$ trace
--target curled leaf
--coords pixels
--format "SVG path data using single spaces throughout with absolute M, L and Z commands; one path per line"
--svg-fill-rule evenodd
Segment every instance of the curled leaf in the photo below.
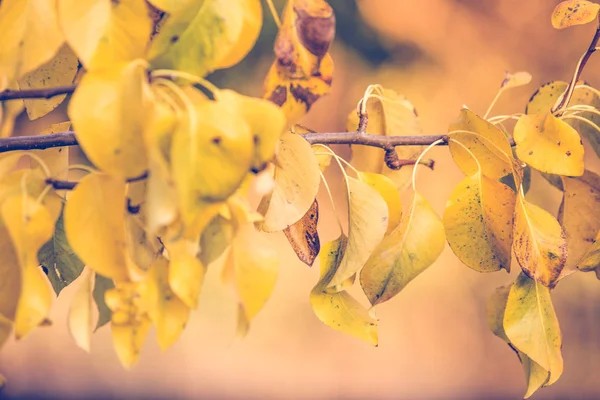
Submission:
M 284 233 L 294 251 L 300 260 L 311 267 L 320 250 L 320 242 L 317 228 L 319 216 L 318 201 L 315 198 L 313 204 L 301 219 L 284 230 Z
M 437 259 L 443 250 L 445 243 L 444 226 L 439 217 L 424 198 L 419 193 L 415 193 L 413 201 L 408 212 L 403 217 L 401 224 L 385 237 L 367 261 L 362 270 L 360 276 L 361 285 L 369 301 L 374 305 L 387 301 L 400 292 L 409 282 L 426 269 Z
M 346 291 L 342 291 L 330 294 L 327 289 L 343 258 L 347 247 L 347 238 L 343 235 L 337 239 L 324 245 L 320 256 L 321 270 L 320 279 L 311 292 L 310 301 L 314 311 L 318 318 L 329 327 L 366 341 L 374 346 L 378 345 L 377 321 L 371 317 L 365 307 L 363 306 Z

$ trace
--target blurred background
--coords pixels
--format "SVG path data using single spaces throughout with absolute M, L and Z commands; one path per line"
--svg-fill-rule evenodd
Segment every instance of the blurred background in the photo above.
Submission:
M 460 263 L 447 246 L 440 259 L 391 301 L 378 308 L 380 347 L 376 348 L 326 327 L 313 315 L 308 294 L 319 277 L 318 264 L 310 269 L 296 259 L 282 234 L 271 235 L 281 255 L 280 277 L 274 294 L 254 322 L 246 339 L 234 341 L 236 307 L 218 283 L 218 267 L 210 270 L 199 307 L 179 341 L 164 354 L 159 350 L 152 330 L 138 365 L 130 371 L 123 370 L 112 348 L 109 326 L 102 327 L 93 338 L 91 355 L 76 348 L 66 328 L 66 313 L 78 282 L 63 291 L 54 306 L 52 327 L 39 328 L 19 343 L 10 340 L 0 353 L 0 371 L 8 380 L 3 396 L 8 399 L 42 398 L 155 399 L 244 399 L 263 398 L 286 399 L 505 399 L 521 398 L 525 391 L 525 377 L 516 355 L 486 328 L 486 300 L 496 287 L 510 283 L 519 271 L 513 260 L 513 273 L 478 274 Z M 425 133 L 442 134 L 464 105 L 483 115 L 507 71 L 528 71 L 534 76 L 531 85 L 506 92 L 491 115 L 523 112 L 527 100 L 540 85 L 550 80 L 567 80 L 594 33 L 591 25 L 556 32 L 550 25 L 550 14 L 558 0 L 331 0 L 337 15 L 337 35 L 332 50 L 336 68 L 332 93 L 317 102 L 302 124 L 321 132 L 345 130 L 346 119 L 368 84 L 380 83 L 407 96 L 417 108 Z M 593 274 L 575 274 L 566 279 L 552 293 L 563 334 L 564 374 L 556 384 L 537 393 L 535 399 L 590 399 L 600 397 L 600 284 Z M 234 88 L 245 94 L 262 96 L 262 81 L 273 59 L 272 46 L 277 31 L 265 6 L 265 26 L 255 49 L 242 64 L 210 77 L 218 86 Z M 420 169 L 417 187 L 441 215 L 450 192 L 463 176 L 451 161 L 446 148 L 435 148 L 429 155 L 437 161 L 435 170 Z M 535 174 L 529 200 L 556 214 L 561 194 Z M 331 240 L 339 235 L 328 199 L 321 193 L 321 243 Z M 596 87 L 600 84 L 600 57 L 595 56 L 588 65 L 582 77 Z M 332 166 L 326 176 L 337 194 L 344 189 L 338 172 Z M 64 120 L 64 107 L 44 120 L 47 124 Z M 588 159 L 587 167 L 599 173 L 597 160 Z M 336 149 L 347 157 L 349 149 L 342 145 Z M 341 213 L 344 207 L 342 197 L 337 199 Z M 29 125 L 24 132 L 40 129 Z

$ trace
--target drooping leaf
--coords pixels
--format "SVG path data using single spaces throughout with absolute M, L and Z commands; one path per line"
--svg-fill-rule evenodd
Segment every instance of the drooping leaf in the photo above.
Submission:
M 330 287 L 337 291 L 343 287 L 343 283 L 359 272 L 377 247 L 382 241 L 387 230 L 388 222 L 388 208 L 386 203 L 379 193 L 369 185 L 353 178 L 347 178 L 349 196 L 348 217 L 348 241 L 341 261 L 330 281 Z
M 19 86 L 21 90 L 56 87 L 71 84 L 75 77 L 78 67 L 78 61 L 77 57 L 67 45 L 63 44 L 56 54 L 51 60 L 19 79 Z M 61 95 L 46 99 L 25 99 L 24 103 L 29 119 L 34 120 L 44 116 L 49 113 L 64 101 L 67 95 Z
M 198 240 L 192 241 L 184 238 L 170 242 L 165 242 L 165 246 L 168 252 L 170 261 L 168 272 L 169 285 L 177 297 L 181 299 L 188 308 L 196 309 L 198 305 L 198 300 L 206 272 L 206 268 L 197 257 L 198 249 Z
M 452 139 L 461 143 L 450 142 L 449 147 L 454 161 L 466 176 L 472 176 L 480 170 L 482 174 L 492 179 L 498 179 L 511 173 L 513 169 L 511 146 L 503 133 L 499 128 L 480 117 L 468 109 L 463 108 L 460 113 L 459 118 L 449 126 L 449 135 Z M 469 149 L 473 156 L 466 150 L 463 146 Z
M 92 173 L 81 179 L 70 195 L 64 210 L 64 226 L 67 240 L 73 250 L 83 263 L 99 274 L 120 281 L 127 281 L 130 277 L 130 263 L 127 257 L 124 216 L 125 208 L 125 182 L 104 174 Z
M 567 263 L 561 274 L 565 276 L 575 271 L 574 266 L 586 272 L 596 268 L 600 265 L 595 259 L 598 247 L 596 243 L 596 238 L 600 230 L 600 177 L 587 169 L 581 177 L 573 178 L 561 177 L 564 189 L 563 198 L 559 212 L 558 219 L 564 229 L 567 238 L 568 250 Z
M 543 85 L 533 93 L 526 107 L 525 114 L 544 114 L 550 112 L 552 107 L 556 104 L 560 97 L 566 90 L 568 86 L 568 82 L 558 81 L 552 81 Z
M 400 224 L 402 217 L 402 206 L 399 192 L 394 182 L 389 178 L 380 174 L 364 172 L 359 172 L 358 175 L 361 182 L 365 183 L 377 191 L 386 203 L 388 210 L 388 226 L 386 232 L 387 235 Z
M 207 203 L 224 200 L 235 192 L 249 171 L 253 155 L 253 141 L 251 129 L 245 120 L 222 102 L 205 100 L 194 104 L 193 115 L 186 119 L 186 123 L 180 123 L 173 137 L 170 155 L 171 168 L 180 203 L 180 209 L 184 222 L 189 225 Z
M 148 333 L 151 323 L 147 313 L 147 299 L 142 297 L 140 291 L 140 283 L 125 282 L 119 285 L 115 288 L 107 291 L 105 295 L 106 303 L 112 312 L 111 319 L 111 328 L 113 343 L 118 357 L 122 364 L 126 368 L 130 368 L 137 363 L 141 354 L 141 349 Z
M 20 115 L 24 108 L 24 102 L 20 98 L 15 100 L 12 100 L 0 102 L 0 138 L 12 136 L 16 119 Z M 0 91 L 11 90 L 19 90 L 18 85 L 16 81 L 12 80 L 0 81 Z
M 179 9 L 192 1 L 190 0 L 148 0 L 153 6 L 161 10 L 170 14 L 175 13 Z
M 523 366 L 527 383 L 527 389 L 524 398 L 528 398 L 543 385 L 547 381 L 549 376 L 548 372 L 524 353 L 519 350 L 511 343 L 504 330 L 504 317 L 511 286 L 507 286 L 498 288 L 488 301 L 487 308 L 487 313 L 488 325 L 494 334 L 506 342 L 517 355 Z
M 363 340 L 375 346 L 378 344 L 377 321 L 370 316 L 367 309 L 363 306 L 346 291 L 342 291 L 330 294 L 327 289 L 343 258 L 347 247 L 347 238 L 343 235 L 337 239 L 324 245 L 320 256 L 321 270 L 320 279 L 311 292 L 310 297 L 311 304 L 316 315 L 323 323 L 332 328 Z
M 556 6 L 552 14 L 552 18 L 551 19 L 553 27 L 557 29 L 563 29 L 572 26 L 586 24 L 595 20 L 600 9 L 600 5 L 596 3 L 584 0 L 566 0 L 568 1 L 563 1 Z
M 77 139 L 87 156 L 94 164 L 107 173 L 120 177 L 129 178 L 140 176 L 147 168 L 146 152 L 140 150 L 146 118 L 149 112 L 148 101 L 145 94 L 148 83 L 144 65 L 135 61 L 129 64 L 114 64 L 112 68 L 87 72 L 79 84 L 69 104 L 68 114 L 72 121 Z
M 12 332 L 13 322 L 9 319 L 4 316 L 5 315 L 0 314 L 0 350 L 4 344 L 10 336 Z M 4 386 L 3 377 L 0 374 L 0 394 Z
M 495 180 L 488 178 L 480 173 L 476 173 L 460 182 L 448 199 L 443 219 L 446 236 L 451 249 L 461 261 L 474 270 L 481 272 L 490 272 L 499 270 L 503 268 L 510 272 L 512 237 L 512 226 L 516 195 L 510 188 Z
M 584 150 L 579 134 L 570 125 L 548 113 L 544 114 L 523 115 L 516 124 L 514 130 L 514 139 L 517 146 L 516 151 L 518 158 L 532 167 L 546 173 L 571 176 L 579 176 L 583 174 L 584 168 L 583 156 Z
M 112 312 L 108 307 L 106 303 L 105 297 L 105 293 L 115 287 L 114 283 L 111 279 L 104 277 L 101 275 L 95 274 L 95 279 L 93 291 L 93 296 L 99 315 L 95 330 L 99 329 L 101 327 L 110 321 Z
M 59 28 L 57 18 L 55 0 L 3 0 L 0 6 L 0 49 L 0 76 L 5 76 L 10 80 L 19 78 L 50 60 L 56 53 L 65 40 Z
M 83 274 L 81 283 L 73 299 L 69 310 L 68 321 L 69 330 L 78 347 L 89 353 L 91 344 L 91 338 L 94 327 L 93 312 L 93 287 L 92 282 L 94 277 L 92 272 L 88 270 Z
M 320 241 L 317 228 L 319 217 L 318 201 L 315 198 L 313 204 L 301 219 L 288 227 L 283 231 L 292 248 L 300 260 L 311 267 L 320 251 Z
M 264 220 L 260 226 L 262 230 L 269 232 L 280 231 L 295 223 L 303 217 L 312 205 L 317 194 L 320 182 L 319 167 L 311 147 L 305 139 L 298 135 L 290 133 L 286 133 L 281 136 L 275 163 L 275 188 L 270 196 L 264 197 L 259 207 L 259 211 L 264 214 Z
M 262 9 L 260 0 L 236 0 L 225 3 L 217 0 L 207 0 L 203 1 L 190 1 L 175 10 L 162 27 L 159 34 L 155 37 L 150 48 L 148 56 L 154 68 L 164 68 L 180 70 L 199 76 L 203 76 L 217 69 L 230 67 L 243 59 L 253 46 L 262 26 Z
M 387 301 L 400 292 L 409 282 L 426 269 L 437 259 L 443 250 L 445 243 L 444 227 L 442 221 L 429 204 L 419 193 L 415 193 L 413 201 L 408 212 L 404 214 L 401 224 L 385 237 L 370 257 L 361 271 L 360 278 L 362 288 L 370 302 L 374 305 Z
M 143 58 L 152 28 L 152 24 L 148 16 L 148 8 L 144 0 L 57 0 L 60 25 L 68 43 L 88 70 L 93 70 L 112 67 L 117 64 Z
M 254 146 L 254 153 L 251 168 L 257 170 L 261 169 L 265 163 L 272 160 L 275 154 L 278 141 L 285 128 L 286 124 L 285 116 L 280 108 L 268 101 L 262 99 L 243 96 L 231 90 L 224 90 L 219 92 L 218 96 L 220 101 L 227 105 L 233 110 L 244 118 L 250 128 L 252 134 Z
M 562 342 L 560 329 L 548 288 L 521 273 L 510 289 L 506 305 L 503 322 L 505 333 L 511 343 L 538 366 L 531 365 L 531 375 L 539 375 L 539 371 L 533 371 L 539 366 L 547 372 L 547 380 L 544 381 L 543 386 L 548 386 L 556 382 L 562 374 L 563 368 L 563 361 L 561 353 Z M 538 388 L 531 387 L 531 379 L 528 391 L 529 395 Z M 538 376 L 535 380 L 537 385 L 541 380 Z
M 27 195 L 14 195 L 5 200 L 2 204 L 1 209 L 2 218 L 15 249 L 21 271 L 21 293 L 15 316 L 15 335 L 17 339 L 24 337 L 29 332 L 48 318 L 53 297 L 51 289 L 42 270 L 38 265 L 37 253 L 44 243 L 51 238 L 52 234 L 54 221 L 47 209 L 33 198 Z
M 232 222 L 228 220 L 221 215 L 217 215 L 210 223 L 203 232 L 200 241 L 200 252 L 199 256 L 203 265 L 208 266 L 220 257 L 226 250 L 230 244 L 234 234 L 233 229 Z
M 236 221 L 235 234 L 223 268 L 222 277 L 225 284 L 232 288 L 240 304 L 240 313 L 239 318 L 242 325 L 237 327 L 241 334 L 245 334 L 250 323 L 262 308 L 271 295 L 277 281 L 279 260 L 275 251 L 264 233 L 258 232 L 244 210 L 231 203 L 232 218 Z
M 47 272 L 48 277 L 57 296 L 66 287 L 79 277 L 84 267 L 83 263 L 72 250 L 65 233 L 63 213 L 55 225 L 54 233 L 51 239 L 41 247 L 38 254 L 38 258 L 40 263 Z
M 551 214 L 539 207 L 528 202 L 520 196 L 515 207 L 515 213 L 513 237 L 513 249 L 516 259 L 523 270 L 529 277 L 550 288 L 554 287 L 558 281 L 567 258 L 567 244 L 565 235 L 559 223 Z
M 328 51 L 335 35 L 335 15 L 330 5 L 325 0 L 303 1 L 290 0 L 287 4 L 283 14 L 281 27 L 274 46 L 276 58 L 265 80 L 265 98 L 280 106 L 291 123 L 297 122 L 303 115 L 307 113 L 315 102 L 330 91 L 333 71 L 333 61 Z
M 142 296 L 148 296 L 149 309 L 148 314 L 152 323 L 156 326 L 158 342 L 163 351 L 167 350 L 177 339 L 183 331 L 189 317 L 190 309 L 180 298 L 175 295 L 169 286 L 169 264 L 167 260 L 163 258 L 159 258 L 154 263 L 149 273 L 145 283 L 145 292 Z
M 414 105 L 404 96 L 399 94 L 393 90 L 381 87 L 378 96 L 367 99 L 367 109 L 368 119 L 367 134 L 385 136 L 415 136 L 423 134 Z M 384 162 L 385 150 L 368 146 L 352 146 L 352 164 L 360 171 L 383 174 L 391 178 L 399 189 L 404 189 L 410 181 L 413 167 L 404 166 L 399 170 L 391 170 Z M 415 159 L 423 149 L 419 146 L 398 146 L 396 151 L 400 159 L 407 160 Z M 347 121 L 347 131 L 353 131 L 358 128 L 359 118 L 355 109 L 349 115 Z

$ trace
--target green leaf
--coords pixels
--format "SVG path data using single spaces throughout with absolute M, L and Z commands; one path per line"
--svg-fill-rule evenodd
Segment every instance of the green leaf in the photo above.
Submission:
M 84 264 L 74 253 L 69 244 L 65 234 L 63 214 L 61 214 L 55 225 L 55 231 L 52 239 L 43 245 L 38 254 L 38 258 L 40 263 L 46 272 L 54 290 L 57 295 L 66 287 L 79 277 L 84 268 Z
M 112 313 L 108 307 L 105 301 L 105 293 L 109 290 L 115 288 L 114 282 L 110 279 L 96 273 L 95 278 L 95 282 L 93 292 L 93 297 L 97 307 L 99 314 L 98 321 L 95 330 L 99 329 L 101 327 L 110 321 Z

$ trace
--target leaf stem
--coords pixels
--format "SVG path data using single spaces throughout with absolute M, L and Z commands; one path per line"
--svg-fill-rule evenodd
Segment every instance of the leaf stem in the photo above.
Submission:
M 441 142 L 446 141 L 446 138 L 442 138 L 431 144 L 420 154 L 416 161 L 415 166 L 413 169 L 412 174 L 412 187 L 414 192 L 416 193 L 416 177 L 418 166 L 418 164 L 420 164 L 422 159 L 426 153 L 434 147 L 441 143 Z

